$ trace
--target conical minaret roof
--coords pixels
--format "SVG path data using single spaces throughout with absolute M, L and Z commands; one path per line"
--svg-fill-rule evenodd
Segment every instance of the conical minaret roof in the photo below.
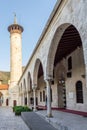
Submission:
M 22 30 L 24 30 L 22 26 L 17 23 L 17 20 L 16 13 L 14 13 L 14 20 L 13 24 L 8 27 L 8 31 L 11 33 L 17 33 L 15 32 L 20 33 L 24 31 Z

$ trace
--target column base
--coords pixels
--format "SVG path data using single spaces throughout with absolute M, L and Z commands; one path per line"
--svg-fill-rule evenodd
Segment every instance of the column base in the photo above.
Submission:
M 53 118 L 52 114 L 48 114 L 47 116 L 46 114 L 46 117 L 51 118 Z
M 38 111 L 36 110 L 38 109 L 33 109 L 34 112 Z

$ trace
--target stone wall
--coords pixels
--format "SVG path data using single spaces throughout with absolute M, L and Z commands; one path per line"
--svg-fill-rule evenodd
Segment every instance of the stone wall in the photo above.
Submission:
M 78 49 L 73 53 L 71 54 L 73 58 L 73 63 L 72 78 L 66 79 L 66 94 L 67 104 L 67 108 L 72 109 L 78 110 L 87 111 L 86 106 L 87 108 L 87 102 L 86 104 L 87 99 L 86 92 L 87 94 L 86 81 L 87 83 L 86 79 L 85 79 L 80 76 L 87 72 L 87 62 L 87 30 L 86 32 L 87 16 L 86 14 L 87 10 L 87 1 L 85 0 L 63 0 L 59 6 L 58 7 L 56 6 L 51 15 L 45 28 L 44 35 L 42 34 L 32 55 L 28 63 L 22 76 L 19 81 L 19 86 L 21 86 L 21 82 L 23 84 L 24 77 L 26 81 L 27 84 L 27 80 L 28 72 L 30 72 L 32 81 L 32 84 L 34 84 L 34 80 L 32 80 L 36 77 L 34 77 L 35 65 L 38 58 L 41 62 L 43 67 L 44 75 L 44 80 L 48 78 L 52 78 L 53 76 L 53 63 L 56 51 L 56 49 L 59 44 L 59 42 L 66 28 L 72 25 L 77 29 L 80 35 L 82 42 L 82 47 L 83 49 L 82 51 Z M 84 104 L 76 104 L 75 89 L 75 84 L 77 80 L 81 80 L 83 83 Z M 58 105 L 57 85 L 58 87 L 57 82 L 55 79 L 55 83 L 56 84 L 52 85 L 53 95 L 53 99 L 52 106 L 57 107 Z M 43 88 L 43 84 L 42 83 L 42 87 L 41 91 Z M 79 63 L 78 60 L 78 56 L 79 58 Z M 84 64 L 82 64 L 83 62 L 84 60 Z M 40 104 L 43 105 L 43 103 Z M 82 52 L 83 51 L 83 54 Z M 39 93 L 39 90 L 38 91 Z M 70 96 L 71 95 L 73 96 Z

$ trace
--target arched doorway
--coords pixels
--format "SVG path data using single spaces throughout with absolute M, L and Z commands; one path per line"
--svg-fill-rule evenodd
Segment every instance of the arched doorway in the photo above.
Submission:
M 64 65 L 62 64 L 64 63 L 59 63 L 56 67 L 55 76 L 57 84 L 57 88 L 58 98 L 58 108 L 66 108 L 66 86 L 65 82 L 66 78 L 66 69 Z
M 65 24 L 58 28 L 55 34 L 51 44 L 48 56 L 47 69 L 47 74 L 54 78 L 54 87 L 56 83 L 57 85 L 58 103 L 58 107 L 61 108 L 66 108 L 64 107 L 71 108 L 75 108 L 76 106 L 72 104 L 74 104 L 76 103 L 75 96 L 74 96 L 76 92 L 75 88 L 75 84 L 77 80 L 84 80 L 84 84 L 85 83 L 85 79 L 83 79 L 82 75 L 85 75 L 85 68 L 84 59 L 82 43 L 79 32 L 78 31 L 75 27 L 75 26 L 69 24 Z M 54 92 L 52 93 L 55 93 L 55 89 Z M 78 109 L 77 107 L 76 109 Z
M 6 100 L 6 106 L 10 105 L 9 104 L 9 100 L 7 98 Z
M 2 106 L 3 100 L 3 95 L 0 91 L 0 106 Z
M 15 100 L 13 100 L 13 106 L 17 106 L 17 101 Z

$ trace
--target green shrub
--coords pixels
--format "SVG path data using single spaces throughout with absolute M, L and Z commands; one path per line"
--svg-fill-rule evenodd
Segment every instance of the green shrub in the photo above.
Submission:
M 14 106 L 13 108 L 13 112 L 15 112 L 15 110 L 22 107 L 23 106 Z
M 23 108 L 23 109 L 24 112 L 29 111 L 33 111 L 31 109 L 26 106 L 24 107 Z
M 21 112 L 26 112 L 33 111 L 31 109 L 26 106 L 17 106 L 13 108 L 15 113 L 15 115 L 21 115 Z
M 15 114 L 16 115 L 21 115 L 21 110 L 20 109 L 16 109 Z

